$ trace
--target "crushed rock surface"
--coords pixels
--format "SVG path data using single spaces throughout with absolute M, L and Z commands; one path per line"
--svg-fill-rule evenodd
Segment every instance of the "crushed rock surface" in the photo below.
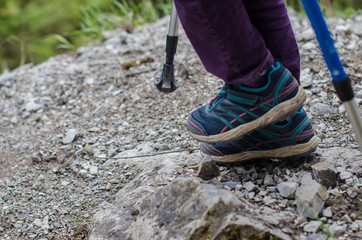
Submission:
M 223 82 L 206 72 L 185 35 L 181 35 L 175 60 L 177 77 L 181 86 L 176 92 L 167 95 L 159 93 L 152 83 L 160 73 L 164 59 L 165 35 L 169 18 L 165 18 L 144 27 L 138 32 L 131 34 L 117 30 L 105 42 L 93 46 L 83 47 L 72 53 L 54 57 L 36 66 L 29 64 L 0 75 L 0 239 L 86 239 L 91 229 L 97 207 L 103 203 L 112 203 L 115 194 L 142 171 L 142 165 L 122 160 L 141 155 L 145 157 L 166 152 L 197 152 L 198 144 L 188 135 L 184 123 L 191 111 L 201 106 L 217 93 Z M 277 184 L 286 181 L 299 183 L 305 173 L 311 173 L 311 166 L 323 156 L 333 162 L 337 172 L 337 186 L 328 190 L 331 196 L 326 202 L 321 218 L 339 239 L 361 239 L 362 223 L 360 212 L 361 201 L 362 167 L 361 158 L 343 107 L 335 94 L 329 75 L 307 20 L 298 16 L 291 10 L 291 19 L 300 47 L 302 68 L 301 82 L 307 93 L 305 108 L 311 118 L 321 143 L 316 153 L 310 157 L 292 162 L 263 160 L 236 166 L 219 166 L 221 175 L 217 180 L 222 188 L 236 192 L 254 206 L 256 215 L 261 212 L 278 217 L 269 219 L 270 224 L 280 227 L 283 232 L 296 239 L 319 239 L 310 237 L 316 236 L 323 240 L 323 231 L 317 223 L 297 216 L 295 202 L 280 196 L 277 190 Z M 362 101 L 362 14 L 345 19 L 337 18 L 328 19 L 328 24 L 347 73 L 350 77 L 361 109 Z M 352 151 L 353 163 L 338 162 L 338 153 L 343 148 Z M 336 154 L 326 156 L 324 152 L 333 148 Z M 195 164 L 201 160 L 195 157 Z

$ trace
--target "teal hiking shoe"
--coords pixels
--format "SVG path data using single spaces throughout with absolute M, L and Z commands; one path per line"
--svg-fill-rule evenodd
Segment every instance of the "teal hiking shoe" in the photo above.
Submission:
M 273 124 L 250 133 L 237 140 L 224 143 L 218 143 L 214 144 L 202 143 L 200 145 L 200 149 L 202 153 L 213 156 L 212 157 L 215 161 L 227 163 L 244 161 L 253 159 L 264 158 L 277 158 L 281 159 L 286 158 L 295 158 L 308 155 L 314 151 L 319 143 L 319 139 L 315 136 L 312 125 L 307 115 L 302 108 L 296 115 L 287 120 Z
M 187 123 L 187 127 L 192 137 L 200 141 L 205 142 L 212 143 L 229 141 L 240 137 L 256 129 L 264 127 L 272 123 L 282 120 L 289 115 L 293 115 L 303 106 L 306 96 L 303 89 L 289 71 L 279 63 L 277 62 L 267 70 L 267 73 L 262 76 L 266 83 L 263 87 L 255 88 L 248 87 L 236 84 L 225 84 L 217 96 L 211 100 L 208 104 L 191 113 Z

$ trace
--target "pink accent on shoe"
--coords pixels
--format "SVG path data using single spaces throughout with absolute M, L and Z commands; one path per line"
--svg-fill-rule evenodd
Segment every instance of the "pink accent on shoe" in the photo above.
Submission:
M 288 89 L 278 95 L 278 97 L 280 97 L 286 94 L 292 90 L 298 83 L 295 81 L 293 85 Z M 265 105 L 264 103 L 262 104 L 249 110 L 251 112 L 252 112 L 260 108 L 260 107 Z M 226 132 L 228 128 L 228 126 L 226 126 L 220 133 L 220 134 Z M 265 102 L 266 103 L 268 103 L 273 102 L 275 98 L 272 98 Z M 231 124 L 235 123 L 237 120 L 238 119 L 234 119 L 229 123 Z M 238 116 L 241 118 L 246 115 L 246 113 L 242 113 L 242 114 Z
M 190 119 L 188 119 L 189 123 L 191 124 L 196 128 L 205 136 L 206 136 L 204 132 L 196 125 L 192 122 L 191 123 Z
M 213 101 L 218 97 L 215 97 L 217 96 L 213 97 L 210 99 L 208 108 L 210 109 L 212 106 Z
M 226 132 L 226 130 L 230 127 L 226 126 L 220 133 L 220 134 Z M 233 121 L 236 120 L 235 118 Z
M 302 135 L 298 135 L 297 138 L 305 137 L 310 135 L 314 134 L 314 132 L 312 129 L 311 131 Z
M 209 148 L 207 146 L 204 142 L 202 142 L 203 146 L 210 152 L 218 156 L 222 156 L 221 155 L 213 151 Z
M 297 82 L 295 81 L 294 80 L 294 84 L 288 89 L 278 95 L 279 98 L 280 96 L 284 95 L 292 90 L 295 86 L 296 84 L 297 86 Z

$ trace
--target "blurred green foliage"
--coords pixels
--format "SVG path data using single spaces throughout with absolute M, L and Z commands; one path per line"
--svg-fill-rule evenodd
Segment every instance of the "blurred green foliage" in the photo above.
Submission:
M 103 31 L 110 30 L 121 27 L 132 33 L 134 28 L 147 22 L 151 22 L 170 13 L 171 7 L 171 0 L 74 0 L 70 1 L 64 0 L 0 0 L 0 72 L 4 69 L 11 69 L 28 62 L 38 63 L 46 59 L 51 56 L 68 51 L 74 50 L 80 46 L 86 45 L 92 42 L 104 40 Z M 347 16 L 362 8 L 362 0 L 320 0 L 322 6 L 325 13 L 330 16 L 336 15 Z M 287 4 L 298 10 L 303 9 L 299 0 L 286 0 Z
M 47 59 L 48 57 L 71 50 L 94 41 L 102 41 L 103 37 L 102 32 L 120 27 L 128 28 L 131 32 L 133 27 L 155 20 L 169 13 L 171 6 L 171 0 L 74 0 L 70 1 L 62 0 L 0 0 L 0 72 L 4 69 L 11 69 L 28 62 L 38 63 Z
M 97 6 L 100 8 L 105 8 L 110 4 L 110 0 L 74 0 L 70 1 L 54 0 L 50 1 L 42 0 L 0 0 L 0 63 L 3 68 L 13 68 L 27 62 L 33 62 L 37 63 L 44 60 L 48 57 L 63 52 L 56 49 L 58 43 L 57 39 L 48 37 L 52 34 L 57 33 L 63 33 L 72 31 L 78 27 L 82 18 L 80 10 L 80 6 Z
M 319 0 L 320 5 L 324 14 L 330 17 L 337 16 L 347 17 L 358 12 L 358 11 L 362 9 L 362 0 Z M 299 12 L 304 11 L 302 5 L 301 0 L 286 0 L 286 4 L 292 7 Z

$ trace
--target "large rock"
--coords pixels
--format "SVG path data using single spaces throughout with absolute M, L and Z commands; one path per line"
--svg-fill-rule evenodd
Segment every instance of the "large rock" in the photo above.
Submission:
M 289 239 L 278 231 L 270 229 L 254 218 L 243 203 L 227 190 L 219 189 L 213 185 L 200 182 L 199 180 L 188 176 L 184 176 L 176 179 L 166 186 L 159 187 L 156 191 L 153 187 L 144 186 L 133 190 L 126 188 L 120 191 L 115 205 L 111 208 L 104 212 L 99 213 L 91 235 L 89 239 L 135 239 L 139 240 L 146 239 L 233 239 L 262 239 L 272 236 L 276 238 Z
M 360 162 L 362 158 L 362 153 L 358 150 L 345 148 L 337 147 L 331 147 L 333 148 L 324 149 L 320 149 L 321 159 L 325 162 L 330 163 L 332 166 L 337 167 L 347 168 L 354 165 L 354 163 Z
M 113 205 L 106 204 L 96 215 L 96 221 L 90 235 L 90 240 L 107 239 L 135 239 L 139 240 L 158 239 L 244 239 L 291 239 L 277 229 L 272 229 L 268 223 L 264 223 L 263 216 L 257 215 L 244 202 L 228 191 L 187 174 L 175 177 L 175 171 L 178 167 L 172 158 L 160 160 L 159 158 L 148 161 L 142 160 L 146 164 L 150 162 L 154 163 L 151 169 L 146 169 L 117 193 L 116 199 Z
M 298 188 L 296 192 L 297 206 L 297 210 L 300 215 L 306 217 L 311 218 L 315 218 L 318 216 L 324 205 L 325 200 L 328 198 L 328 193 L 325 187 L 313 180 L 309 174 L 306 174 L 302 180 L 302 185 Z

